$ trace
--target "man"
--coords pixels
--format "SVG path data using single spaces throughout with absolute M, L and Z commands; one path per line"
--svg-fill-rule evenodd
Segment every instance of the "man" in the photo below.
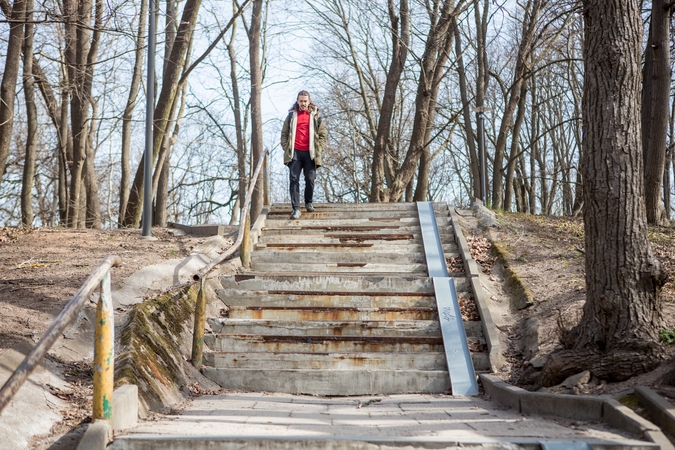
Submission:
M 326 142 L 326 129 L 320 116 L 318 106 L 311 101 L 310 95 L 307 91 L 303 90 L 298 93 L 296 102 L 291 108 L 282 128 L 281 137 L 281 145 L 284 152 L 284 164 L 288 166 L 290 171 L 290 195 L 292 207 L 291 219 L 299 219 L 301 215 L 300 208 L 299 187 L 300 173 L 304 173 L 305 181 L 304 199 L 306 211 L 311 213 L 315 210 L 312 204 L 316 169 L 322 165 L 321 154 Z

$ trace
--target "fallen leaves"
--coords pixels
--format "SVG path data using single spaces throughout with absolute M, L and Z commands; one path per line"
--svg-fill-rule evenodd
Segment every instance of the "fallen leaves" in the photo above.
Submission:
M 492 245 L 487 238 L 474 236 L 467 236 L 466 240 L 472 257 L 482 268 L 485 274 L 490 275 L 492 268 L 496 262 L 496 257 L 490 256 Z

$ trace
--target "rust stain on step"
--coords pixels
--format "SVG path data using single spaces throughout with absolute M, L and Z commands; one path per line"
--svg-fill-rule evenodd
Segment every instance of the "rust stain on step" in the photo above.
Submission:
M 362 296 L 385 297 L 432 297 L 436 294 L 432 292 L 393 292 L 353 291 L 349 292 L 345 291 L 305 291 L 283 290 L 267 290 L 268 294 L 293 295 L 327 296 Z

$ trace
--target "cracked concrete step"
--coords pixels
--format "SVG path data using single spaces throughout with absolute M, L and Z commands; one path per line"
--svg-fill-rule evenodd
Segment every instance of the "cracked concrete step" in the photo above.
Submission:
M 284 226 L 280 225 L 272 227 L 263 227 L 261 237 L 277 235 L 322 235 L 325 237 L 331 237 L 344 239 L 361 240 L 389 241 L 396 240 L 414 240 L 421 239 L 421 232 L 418 226 L 407 227 L 395 226 L 364 226 L 360 227 L 356 226 L 320 225 L 306 226 Z
M 394 203 L 388 202 L 384 203 L 313 203 L 314 207 L 321 211 L 331 211 L 335 210 L 346 211 L 359 211 L 363 212 L 372 211 L 390 211 L 394 212 L 403 211 L 413 211 L 417 212 L 417 204 L 412 202 L 402 203 L 404 202 Z M 271 206 L 270 212 L 290 212 L 292 208 L 290 203 L 276 203 Z M 447 211 L 447 203 L 443 202 L 434 202 L 434 209 L 438 211 Z M 304 205 L 301 205 L 301 210 L 305 212 Z
M 348 321 L 363 320 L 379 321 L 404 320 L 433 320 L 438 318 L 437 307 L 386 308 L 359 308 L 350 306 L 334 307 L 318 307 L 314 306 L 308 307 L 242 306 L 232 306 L 229 311 L 230 317 L 238 319 L 283 320 L 309 321 L 326 320 Z
M 360 228 L 399 228 L 410 228 L 415 227 L 420 228 L 419 217 L 387 217 L 373 218 L 368 216 L 347 218 L 343 217 L 316 217 L 311 214 L 304 214 L 300 219 L 276 218 L 270 218 L 268 217 L 263 228 L 290 227 L 302 228 L 311 227 Z M 436 221 L 438 228 L 447 227 L 452 224 L 450 216 L 436 216 Z
M 315 251 L 305 247 L 294 251 L 287 251 L 272 249 L 253 252 L 251 256 L 251 264 L 254 265 L 260 263 L 281 263 L 301 261 L 302 264 L 310 264 L 317 263 L 321 264 L 342 263 L 384 264 L 395 265 L 426 264 L 426 258 L 424 253 L 416 252 L 409 253 L 381 252 L 357 252 L 335 251 L 331 252 Z
M 301 335 L 310 334 L 316 336 L 331 336 L 335 335 L 350 336 L 441 336 L 439 322 L 434 320 L 356 321 L 308 321 L 300 322 L 293 320 L 265 320 L 247 319 L 213 318 L 208 320 L 209 325 L 212 331 L 217 334 L 274 334 Z
M 299 322 L 292 320 L 270 320 L 219 318 L 211 318 L 207 320 L 214 334 L 274 334 L 301 335 L 310 334 L 316 336 L 331 336 L 335 335 L 350 336 L 441 336 L 440 325 L 437 320 L 422 320 L 406 321 L 402 320 L 390 321 L 311 321 Z M 483 332 L 480 321 L 472 321 L 463 323 L 467 336 L 483 338 Z
M 415 293 L 420 292 L 435 293 L 432 281 L 429 277 L 410 274 L 399 276 L 380 275 L 366 276 L 352 276 L 345 274 L 300 275 L 296 273 L 278 272 L 260 273 L 253 272 L 220 277 L 219 280 L 224 289 L 263 290 L 278 290 L 308 292 L 327 291 L 341 293 L 364 292 L 372 292 L 378 295 L 385 295 L 389 293 Z M 455 282 L 458 290 L 466 290 L 470 289 L 468 282 L 465 278 L 457 278 Z
M 387 211 L 364 211 L 352 211 L 316 212 L 310 213 L 302 211 L 299 219 L 290 219 L 290 213 L 285 212 L 272 212 L 268 213 L 265 222 L 287 222 L 291 221 L 310 222 L 334 222 L 338 223 L 345 222 L 363 223 L 394 222 L 409 223 L 419 225 L 419 217 L 417 211 L 407 211 L 394 213 Z
M 314 242 L 309 242 L 301 236 L 292 240 L 284 240 L 280 242 L 259 243 L 254 246 L 256 253 L 263 254 L 275 251 L 299 252 L 301 251 L 324 252 L 328 253 L 339 252 L 350 252 L 358 254 L 363 252 L 380 253 L 390 252 L 399 255 L 415 255 L 420 254 L 424 255 L 424 246 L 420 243 L 409 244 L 389 243 L 354 243 L 332 242 L 314 240 Z M 455 256 L 459 256 L 459 251 L 456 244 L 453 243 L 443 244 L 443 250 L 446 257 Z
M 446 393 L 450 387 L 450 379 L 447 371 L 401 370 L 324 370 L 302 369 L 293 370 L 223 369 L 204 367 L 203 373 L 226 389 L 315 395 L 324 396 L 341 396 L 410 393 Z
M 443 370 L 447 367 L 444 352 L 404 353 L 382 353 L 378 352 L 364 353 L 249 353 L 223 352 L 210 352 L 204 355 L 204 363 L 211 367 L 257 369 L 263 370 L 267 368 L 282 369 L 306 369 L 321 370 L 325 369 L 344 370 L 356 368 L 363 369 L 370 369 L 407 370 L 413 367 L 417 370 Z
M 358 262 L 359 263 L 327 263 L 323 264 L 319 263 L 312 264 L 298 263 L 284 263 L 284 268 L 290 272 L 297 272 L 309 274 L 330 274 L 334 273 L 355 274 L 359 273 L 366 274 L 409 274 L 414 273 L 425 277 L 428 273 L 426 264 L 374 264 Z M 252 261 L 251 268 L 256 271 L 265 272 L 273 272 L 279 269 L 279 263 L 257 263 Z
M 204 336 L 204 343 L 208 345 L 210 350 L 236 352 L 291 352 L 295 353 L 340 352 L 381 352 L 385 353 L 398 352 L 440 352 L 444 350 L 442 337 L 424 336 L 367 337 L 357 336 L 323 336 L 249 335 L 209 334 Z M 479 338 L 473 338 L 478 346 L 481 342 Z
M 260 290 L 256 291 L 246 290 L 220 289 L 215 292 L 227 306 L 246 306 L 257 305 L 261 306 L 270 305 L 279 306 L 334 307 L 348 305 L 355 307 L 371 308 L 394 307 L 436 307 L 436 300 L 432 292 L 418 294 L 403 294 L 393 293 L 380 295 L 376 292 L 347 292 L 341 293 L 326 291 L 309 291 L 305 292 L 289 291 Z
M 398 353 L 383 353 L 379 352 L 361 353 L 297 353 L 279 352 L 273 353 L 263 352 L 259 353 L 223 352 L 204 352 L 203 363 L 211 368 L 246 369 L 268 370 L 272 368 L 276 370 L 301 369 L 324 370 L 328 369 L 335 370 L 363 369 L 372 370 L 397 370 L 404 371 L 413 368 L 418 371 L 447 371 L 447 364 L 444 352 Z M 471 357 L 476 371 L 490 371 L 489 360 L 486 353 L 473 353 Z
M 324 233 L 270 233 L 261 235 L 258 241 L 259 245 L 280 244 L 301 244 L 310 245 L 317 244 L 353 246 L 368 246 L 372 247 L 376 246 L 383 247 L 394 246 L 409 247 L 423 247 L 423 243 L 420 235 L 417 236 L 408 234 L 401 238 L 396 234 L 389 233 L 381 239 L 381 235 L 376 236 L 372 235 L 358 239 L 352 238 L 353 233 L 344 234 Z

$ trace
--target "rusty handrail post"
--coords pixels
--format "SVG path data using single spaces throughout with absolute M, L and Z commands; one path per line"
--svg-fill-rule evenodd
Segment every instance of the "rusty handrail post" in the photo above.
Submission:
M 198 370 L 202 367 L 203 345 L 203 340 L 205 328 L 206 305 L 205 284 L 205 280 L 203 277 L 200 281 L 200 287 L 197 298 L 195 310 L 193 340 L 191 362 L 194 367 Z
M 0 390 L 0 412 L 4 409 L 28 377 L 39 364 L 52 346 L 61 336 L 63 332 L 77 316 L 78 312 L 94 290 L 111 268 L 120 265 L 121 259 L 117 256 L 109 255 L 98 265 L 69 302 L 52 323 L 39 342 L 27 356 L 6 382 Z
M 241 212 L 240 226 L 237 238 L 235 242 L 231 247 L 218 257 L 213 259 L 209 264 L 200 270 L 197 274 L 193 275 L 193 280 L 198 281 L 202 278 L 216 266 L 229 257 L 239 248 L 242 243 L 244 235 L 244 229 L 249 222 L 242 219 L 248 216 L 248 211 L 252 193 L 263 164 L 265 158 L 269 151 L 268 149 L 265 149 L 261 159 L 259 162 L 251 179 L 247 193 Z
M 264 157 L 263 164 L 263 187 L 264 185 L 263 194 L 263 204 L 268 206 L 271 205 L 271 194 L 270 175 L 269 152 L 266 148 L 266 153 Z
M 101 291 L 96 314 L 95 343 L 94 362 L 92 420 L 103 419 L 112 423 L 112 412 L 114 377 L 114 321 L 109 270 L 101 280 Z
M 241 245 L 240 255 L 240 259 L 243 267 L 248 268 L 250 265 L 251 250 L 250 233 L 250 214 L 247 213 L 245 219 L 244 233 Z

